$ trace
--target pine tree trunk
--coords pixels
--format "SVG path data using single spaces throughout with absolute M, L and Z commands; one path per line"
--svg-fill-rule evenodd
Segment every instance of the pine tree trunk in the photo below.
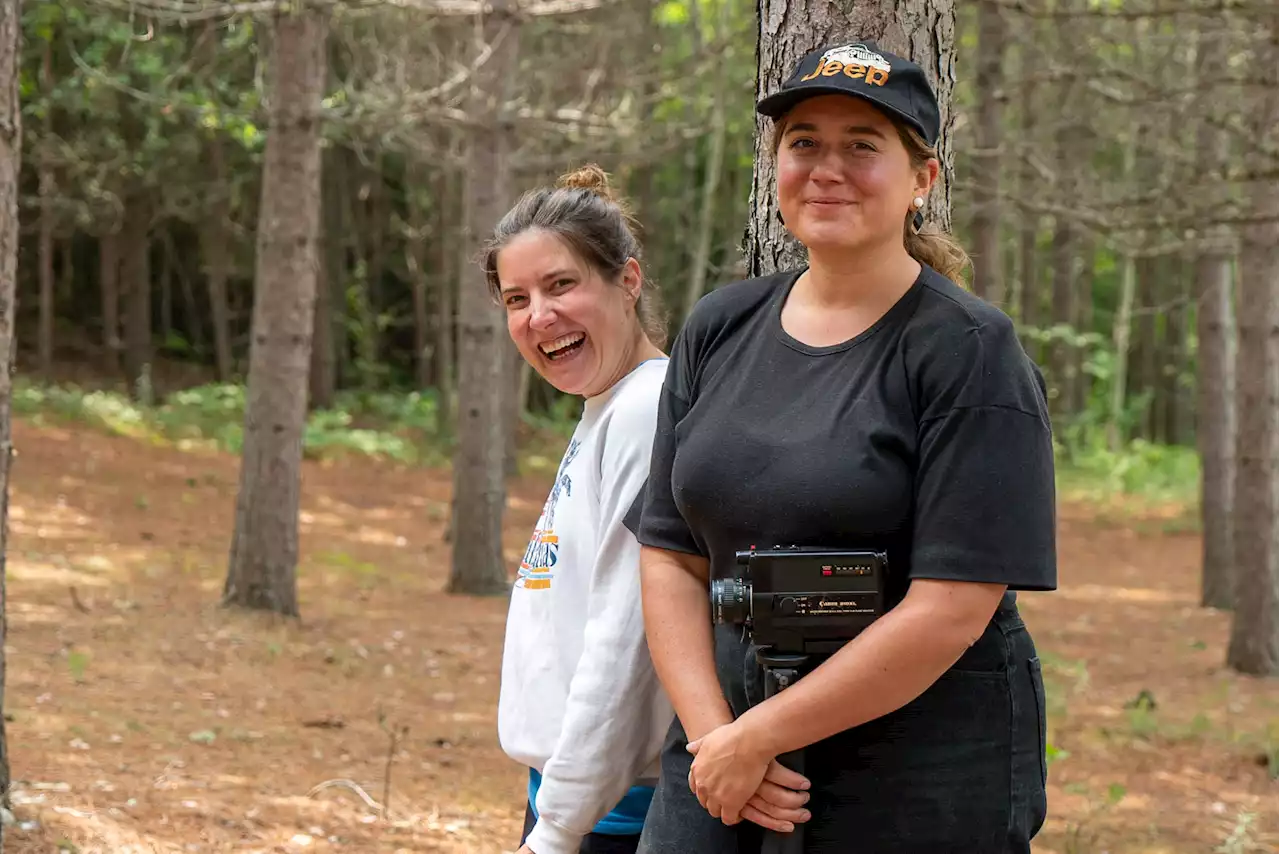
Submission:
M 448 590 L 454 593 L 497 594 L 508 588 L 502 545 L 502 524 L 505 506 L 505 468 L 509 421 L 507 400 L 515 388 L 510 369 L 513 362 L 502 312 L 490 296 L 481 269 L 468 262 L 460 279 L 459 307 L 457 448 L 454 457 L 453 500 L 451 524 L 453 555 Z M 468 159 L 463 196 L 466 259 L 472 257 L 504 211 L 510 190 L 510 152 L 512 130 L 505 116 L 505 91 L 517 59 L 519 21 L 508 0 L 495 0 L 489 13 L 483 16 L 482 34 L 486 44 L 495 45 L 493 56 L 473 77 L 471 113 L 479 122 L 467 141 Z
M 309 378 L 310 387 L 309 402 L 310 409 L 326 409 L 332 407 L 337 386 L 337 372 L 336 343 L 341 337 L 334 318 L 340 305 L 345 281 L 344 216 L 341 208 L 343 200 L 341 151 L 330 149 L 322 154 L 321 201 L 321 248 L 317 271 L 316 296 L 313 323 L 313 337 Z
M 50 106 L 45 112 L 43 127 L 47 141 L 41 154 L 38 175 L 38 190 L 40 201 L 38 252 L 39 284 L 38 370 L 46 378 L 51 376 L 53 362 L 55 299 L 54 254 L 54 214 L 52 207 L 57 191 L 54 172 L 49 160 L 53 129 L 53 110 Z M 41 75 L 41 88 L 47 98 L 53 87 L 52 68 L 52 45 L 46 40 L 42 52 Z
M 757 98 L 776 90 L 806 53 L 819 45 L 846 41 L 871 40 L 892 52 L 917 62 L 929 77 L 939 100 L 942 132 L 938 147 L 941 169 L 925 211 L 927 222 L 944 231 L 951 231 L 950 183 L 953 171 L 949 136 L 952 125 L 951 98 L 954 77 L 955 43 L 954 9 L 951 0 L 758 0 L 758 69 L 756 86 Z M 754 177 L 750 198 L 751 218 L 746 239 L 748 275 L 757 276 L 804 265 L 804 251 L 777 219 L 774 158 L 771 148 L 771 121 L 757 115 Z
M 1239 337 L 1236 367 L 1237 439 L 1234 508 L 1235 612 L 1227 656 L 1228 665 L 1241 673 L 1277 676 L 1280 612 L 1277 553 L 1278 523 L 1277 483 L 1278 465 L 1278 364 L 1277 341 L 1280 336 L 1277 242 L 1280 237 L 1276 179 L 1255 179 L 1247 196 L 1256 221 L 1244 228 L 1240 258 Z M 1257 151 L 1275 151 L 1278 114 L 1274 87 L 1259 87 L 1254 114 Z M 1273 73 L 1277 63 L 1277 20 L 1272 9 L 1254 50 L 1255 67 Z M 1274 168 L 1273 153 L 1266 164 Z
M 124 221 L 120 237 L 121 253 L 121 283 L 125 300 L 125 368 L 129 391 L 133 398 L 144 403 L 150 403 L 153 396 L 151 377 L 152 350 L 151 329 L 150 221 L 151 217 L 150 201 L 145 192 L 138 190 L 126 197 Z
M 305 425 L 321 207 L 321 130 L 320 103 L 325 83 L 327 19 L 320 11 L 275 12 L 268 133 L 262 178 L 249 375 L 241 474 L 229 571 L 224 590 L 223 603 L 299 616 L 295 570 L 298 556 L 298 519 L 303 430 Z
M 1006 296 L 1003 289 L 1000 232 L 1000 194 L 1002 129 L 1003 67 L 1006 42 L 1006 21 L 999 0 L 982 0 L 978 5 L 978 39 L 975 89 L 978 100 L 975 131 L 977 149 L 972 156 L 974 188 L 973 231 L 973 292 L 979 296 L 994 302 L 1005 302 Z
M 101 302 L 102 335 L 104 366 L 114 377 L 120 371 L 120 354 L 122 347 L 120 336 L 119 305 L 120 269 L 119 238 L 118 234 L 106 234 L 99 238 L 99 278 Z
M 5 646 L 7 631 L 6 557 L 8 540 L 9 477 L 13 458 L 11 431 L 11 407 L 15 344 L 15 311 L 19 221 L 18 207 L 22 130 L 18 88 L 21 16 L 19 0 L 0 0 L 0 804 L 8 808 L 11 776 L 3 711 L 6 677 Z M 0 851 L 3 850 L 5 827 L 0 821 Z
M 1235 424 L 1231 273 L 1233 247 L 1228 229 L 1214 226 L 1208 236 L 1208 242 L 1195 263 L 1196 328 L 1197 332 L 1195 428 L 1201 464 L 1200 504 L 1202 539 L 1202 572 L 1201 601 L 1204 606 L 1228 610 L 1234 605 L 1231 579 L 1234 565 L 1232 512 L 1234 483 Z M 1211 34 L 1222 26 L 1216 18 L 1201 18 L 1196 79 L 1217 79 L 1226 69 L 1223 40 Z M 1200 172 L 1211 175 L 1226 164 L 1226 135 L 1206 115 L 1199 124 L 1197 149 Z M 1210 90 L 1201 101 L 1203 109 L 1212 107 Z
M 208 143 L 206 149 L 214 188 L 206 226 L 201 231 L 202 244 L 211 314 L 217 375 L 221 382 L 230 382 L 233 374 L 233 359 L 230 342 L 229 311 L 227 292 L 230 251 L 228 245 L 231 212 L 225 154 L 222 140 L 214 138 Z

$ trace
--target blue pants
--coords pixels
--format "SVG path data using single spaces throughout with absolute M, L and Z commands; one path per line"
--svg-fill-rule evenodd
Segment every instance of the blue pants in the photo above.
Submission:
M 1013 603 L 1003 605 L 980 638 L 947 673 L 915 700 L 896 711 L 822 741 L 805 751 L 805 775 L 811 780 L 810 821 L 803 825 L 807 854 L 1030 854 L 1030 843 L 1046 817 L 1045 711 L 1042 676 L 1035 646 Z M 638 854 L 759 854 L 762 830 L 748 821 L 729 828 L 706 812 L 688 788 L 687 779 L 692 757 L 686 752 L 686 736 L 676 719 L 664 747 L 660 782 L 646 819 Z M 726 696 L 737 716 L 763 699 L 763 677 L 738 629 L 716 628 L 717 671 Z

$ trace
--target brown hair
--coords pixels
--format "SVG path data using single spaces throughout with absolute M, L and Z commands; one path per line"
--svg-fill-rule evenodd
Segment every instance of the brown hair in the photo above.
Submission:
M 904 246 L 910 256 L 917 261 L 930 267 L 945 277 L 963 286 L 965 269 L 971 267 L 971 261 L 966 251 L 952 235 L 938 230 L 924 229 L 916 234 L 911 227 L 915 212 L 910 210 L 904 217 L 903 230 Z M 886 115 L 894 126 L 908 154 L 912 168 L 923 169 L 930 159 L 939 159 L 936 148 L 927 144 L 918 132 L 892 116 Z M 785 115 L 774 124 L 772 149 L 775 159 L 785 131 Z
M 501 294 L 496 262 L 500 251 L 520 234 L 535 228 L 555 234 L 607 281 L 615 281 L 630 257 L 642 262 L 642 248 L 636 236 L 637 226 L 626 202 L 612 191 L 607 174 L 597 165 L 589 164 L 561 176 L 554 187 L 542 187 L 525 193 L 499 222 L 484 249 L 482 263 L 490 293 L 496 301 Z M 666 343 L 666 320 L 646 278 L 635 307 L 641 326 L 651 343 L 660 348 Z

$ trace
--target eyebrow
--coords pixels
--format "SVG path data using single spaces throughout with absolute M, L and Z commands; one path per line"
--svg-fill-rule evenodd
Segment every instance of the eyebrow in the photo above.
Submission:
M 863 125 L 845 126 L 844 133 L 851 135 L 855 135 L 859 134 L 876 136 L 882 139 L 885 138 L 885 134 L 880 130 L 872 126 Z M 799 122 L 788 127 L 786 132 L 789 134 L 796 131 L 815 132 L 819 129 L 815 124 L 807 122 Z

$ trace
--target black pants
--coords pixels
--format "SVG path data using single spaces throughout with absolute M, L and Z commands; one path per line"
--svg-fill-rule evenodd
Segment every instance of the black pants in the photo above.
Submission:
M 635 854 L 640 838 L 640 834 L 624 835 L 615 835 L 592 833 L 585 837 L 579 849 L 579 854 Z M 526 803 L 525 819 L 520 844 L 523 845 L 528 835 L 532 830 L 536 821 L 530 806 Z
M 803 825 L 805 854 L 1030 854 L 1030 842 L 1046 819 L 1043 684 L 1035 646 L 1014 605 L 1003 606 L 980 638 L 945 675 L 915 700 L 896 711 L 820 742 L 805 751 L 805 773 L 813 785 L 808 806 L 813 818 Z M 761 829 L 747 821 L 730 828 L 709 815 L 688 789 L 687 778 L 692 758 L 685 749 L 686 737 L 676 719 L 663 749 L 661 778 L 642 833 L 640 854 L 758 854 L 761 849 Z M 736 633 L 716 631 L 717 672 L 735 715 L 763 700 L 763 683 L 752 652 Z

